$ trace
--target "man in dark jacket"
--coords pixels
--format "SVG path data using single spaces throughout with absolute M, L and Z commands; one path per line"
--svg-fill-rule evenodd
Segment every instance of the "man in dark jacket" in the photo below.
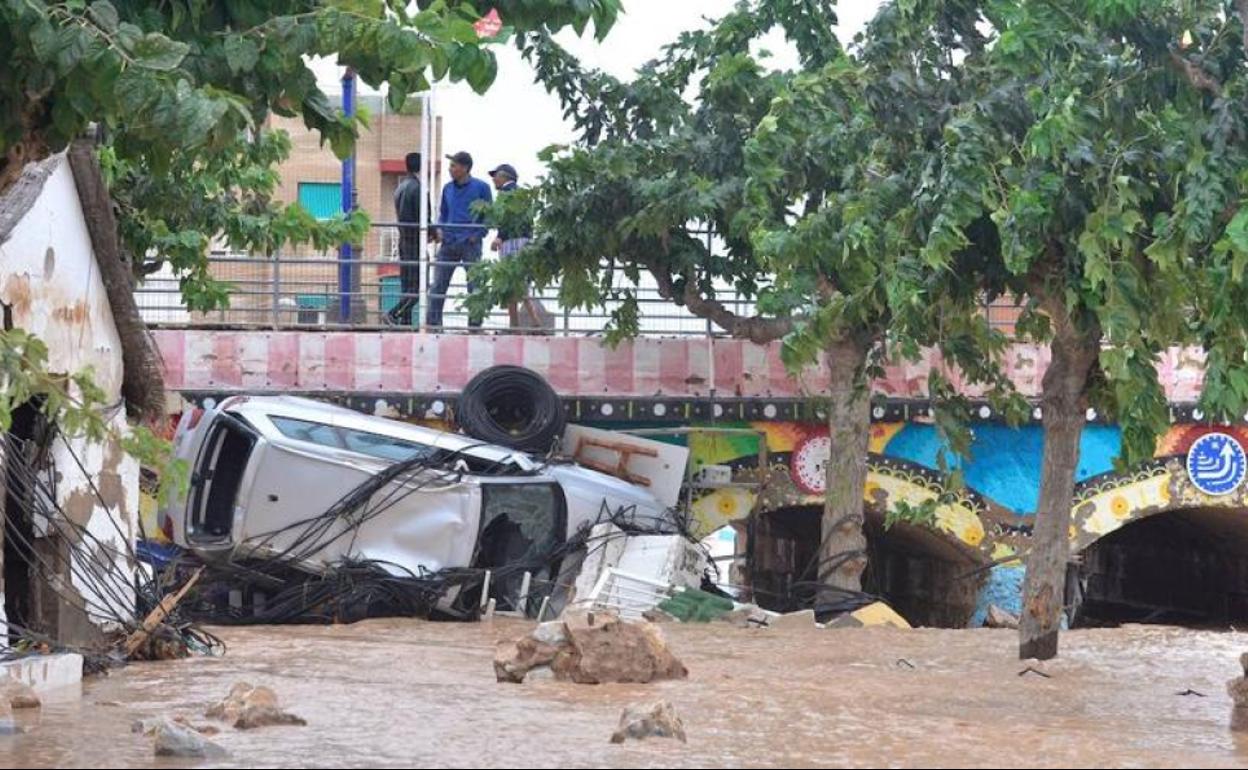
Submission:
M 400 231 L 399 244 L 400 276 L 402 299 L 387 315 L 386 321 L 396 325 L 411 326 L 413 309 L 418 302 L 419 282 L 420 205 L 422 190 L 420 175 L 422 158 L 420 153 L 413 152 L 406 155 L 405 161 L 407 175 L 396 188 L 394 195 L 395 212 Z

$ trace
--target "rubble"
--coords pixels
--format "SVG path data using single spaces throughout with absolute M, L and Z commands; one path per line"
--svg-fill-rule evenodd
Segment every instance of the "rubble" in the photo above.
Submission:
M 652 704 L 631 706 L 624 709 L 619 726 L 610 739 L 613 744 L 622 743 L 629 739 L 640 740 L 650 737 L 673 738 L 679 739 L 682 743 L 688 742 L 682 721 L 669 701 L 659 701 Z
M 225 699 L 210 707 L 205 713 L 206 718 L 218 719 L 232 723 L 236 729 L 251 729 L 263 726 L 276 725 L 306 725 L 306 721 L 295 715 L 284 711 L 280 708 L 276 693 L 268 687 L 252 685 L 246 682 L 236 682 Z
M 808 609 L 773 616 L 769 618 L 768 627 L 773 629 L 796 628 L 814 628 L 816 623 L 814 610 Z
M 29 685 L 12 678 L 0 680 L 0 699 L 13 709 L 28 709 L 41 707 L 41 699 Z
M 1017 630 L 1019 625 L 1019 618 L 1015 615 L 1005 610 L 994 604 L 989 606 L 984 626 L 989 628 L 1008 629 Z
M 202 737 L 198 732 L 169 719 L 164 719 L 153 729 L 155 755 L 188 758 L 217 758 L 225 756 L 227 752 L 219 745 Z
M 825 624 L 825 628 L 854 628 L 886 625 L 901 629 L 911 629 L 912 627 L 904 618 L 884 602 L 874 602 L 850 613 L 838 617 Z
M 740 628 L 759 628 L 769 626 L 774 618 L 778 617 L 777 613 L 771 612 L 752 604 L 743 605 L 724 615 L 720 616 L 717 620 L 728 623 Z
M 656 680 L 685 678 L 688 673 L 684 665 L 671 653 L 657 625 L 644 621 L 626 621 L 611 612 L 568 613 L 563 620 L 540 624 L 531 634 L 511 642 L 501 642 L 497 649 L 494 664 L 497 681 L 521 683 L 531 671 L 549 669 L 556 679 L 583 684 L 615 682 L 647 683 Z

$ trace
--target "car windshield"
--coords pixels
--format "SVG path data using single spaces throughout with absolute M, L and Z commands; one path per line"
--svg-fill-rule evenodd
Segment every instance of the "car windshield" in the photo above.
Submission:
M 350 451 L 386 460 L 403 461 L 422 456 L 431 457 L 440 450 L 432 446 L 411 442 L 379 434 L 293 418 L 269 415 L 271 422 L 286 437 L 331 448 Z

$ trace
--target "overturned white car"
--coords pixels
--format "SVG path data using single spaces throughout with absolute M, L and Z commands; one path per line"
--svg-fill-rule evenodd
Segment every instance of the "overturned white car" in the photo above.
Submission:
M 350 568 L 428 586 L 444 610 L 470 586 L 468 579 L 455 583 L 456 570 L 495 571 L 495 582 L 488 592 L 514 607 L 521 581 L 554 584 L 571 538 L 597 522 L 620 517 L 661 527 L 675 515 L 647 489 L 568 462 L 548 462 L 528 454 L 455 434 L 368 415 L 304 398 L 235 396 L 205 409 L 185 412 L 175 437 L 175 454 L 192 466 L 188 492 L 161 510 L 161 523 L 170 539 L 218 570 L 228 568 L 260 594 L 259 605 L 285 590 L 288 574 L 324 575 Z M 257 618 L 280 621 L 281 615 L 259 610 Z

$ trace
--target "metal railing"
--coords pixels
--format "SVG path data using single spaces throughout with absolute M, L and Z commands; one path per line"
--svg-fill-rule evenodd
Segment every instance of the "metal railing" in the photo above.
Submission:
M 403 291 L 399 225 L 375 224 L 352 258 L 301 250 L 270 256 L 215 252 L 207 257 L 211 276 L 230 285 L 229 306 L 208 312 L 190 311 L 184 303 L 177 278 L 168 269 L 149 275 L 135 293 L 142 318 L 151 327 L 213 327 L 283 329 L 379 329 L 460 332 L 469 330 L 469 316 L 462 303 L 468 295 L 467 267 L 458 261 L 437 261 L 437 244 L 431 243 L 415 264 L 415 278 L 409 270 L 409 291 Z M 555 287 L 531 293 L 530 301 L 515 309 L 495 308 L 480 322 L 484 330 L 583 336 L 602 333 L 620 302 L 612 301 L 592 311 L 560 309 Z M 645 273 L 636 288 L 620 276 L 620 288 L 633 288 L 638 306 L 640 332 L 644 336 L 719 335 L 723 330 L 659 295 L 656 283 Z M 729 284 L 717 286 L 717 299 L 736 314 L 749 315 L 755 313 L 754 301 L 739 296 Z M 998 302 L 984 308 L 992 325 L 1010 332 L 1019 310 Z M 434 273 L 441 265 L 457 268 L 445 294 L 433 292 Z M 426 324 L 427 306 L 441 297 L 445 301 L 441 326 Z M 392 312 L 406 300 L 413 305 L 410 319 L 395 319 Z M 491 238 L 484 239 L 481 260 L 506 259 L 490 249 Z
M 414 265 L 417 276 L 424 276 L 414 291 L 403 292 L 399 225 L 374 224 L 364 244 L 357 246 L 358 257 L 345 259 L 336 254 L 319 254 L 303 250 L 270 256 L 214 252 L 207 257 L 211 276 L 230 285 L 229 306 L 208 312 L 190 311 L 183 301 L 177 278 L 166 269 L 148 276 L 135 293 L 141 316 L 152 327 L 208 327 L 295 329 L 303 328 L 402 329 L 455 332 L 468 330 L 470 320 L 462 302 L 469 296 L 466 265 L 459 261 L 439 261 L 434 242 Z M 586 335 L 602 333 L 611 315 L 622 303 L 610 301 L 592 311 L 560 309 L 556 287 L 533 292 L 513 319 L 509 308 L 495 308 L 482 320 L 482 329 L 532 333 Z M 720 332 L 714 325 L 661 297 L 655 282 L 644 280 L 635 290 L 643 335 L 705 335 Z M 752 314 L 755 306 L 725 285 L 720 300 L 734 312 Z M 434 277 L 438 266 L 457 268 L 446 293 L 434 292 Z M 443 322 L 439 327 L 426 324 L 428 304 L 443 299 Z M 409 323 L 396 323 L 391 312 L 407 299 L 414 305 Z M 484 239 L 481 260 L 503 259 L 490 248 L 492 238 Z M 351 279 L 344 285 L 340 277 L 349 273 Z

